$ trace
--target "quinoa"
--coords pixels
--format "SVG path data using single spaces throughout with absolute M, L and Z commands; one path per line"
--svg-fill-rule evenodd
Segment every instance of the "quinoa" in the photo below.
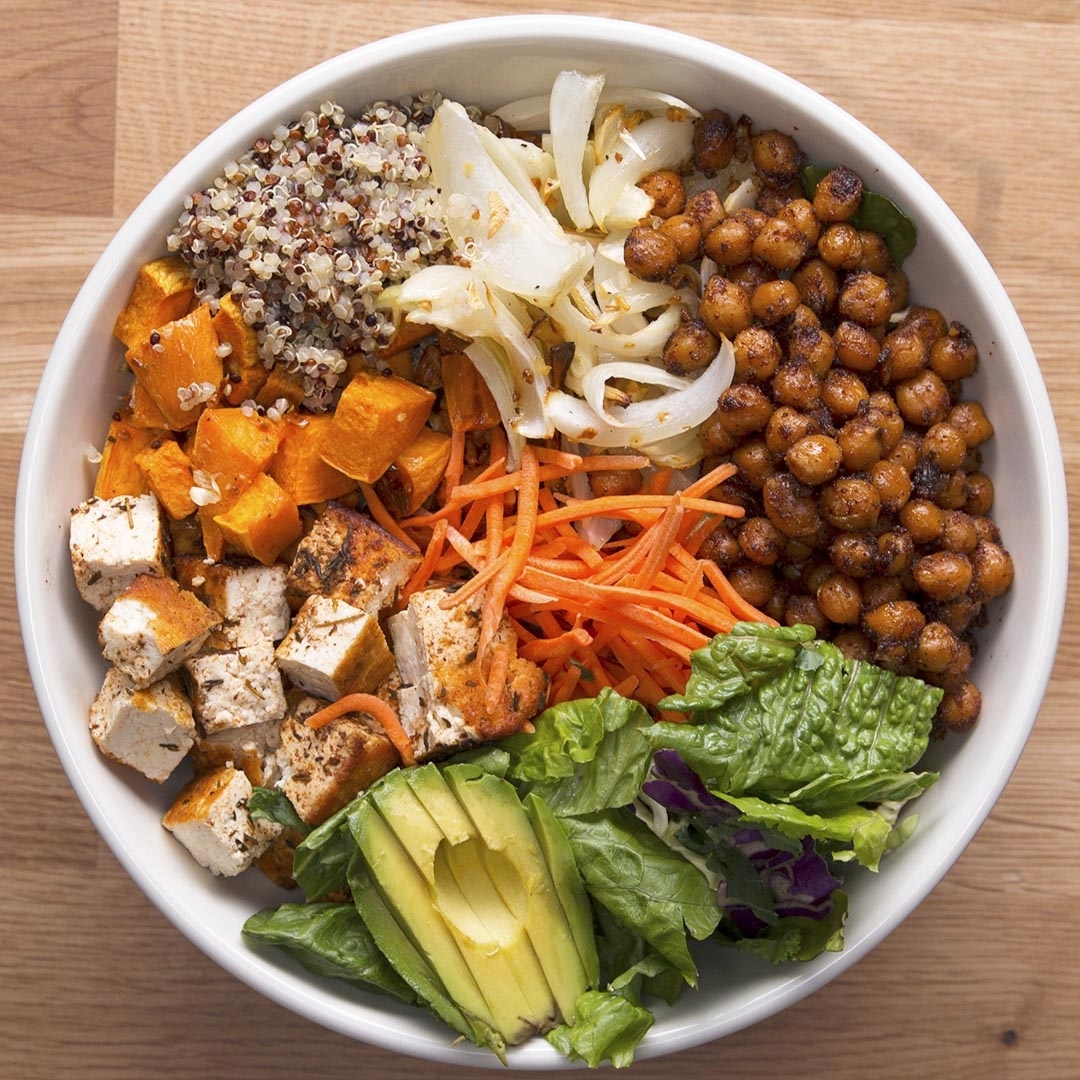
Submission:
M 450 243 L 423 150 L 423 133 L 442 97 L 431 91 L 393 103 L 376 101 L 353 118 L 331 100 L 257 141 L 246 153 L 227 163 L 212 185 L 189 196 L 168 241 L 168 249 L 181 255 L 193 270 L 198 298 L 211 304 L 230 292 L 257 336 L 261 358 L 267 368 L 283 365 L 288 372 L 301 375 L 305 407 L 321 411 L 333 406 L 347 357 L 360 353 L 369 358 L 390 339 L 394 326 L 389 312 L 376 306 L 380 292 L 425 265 L 450 259 Z

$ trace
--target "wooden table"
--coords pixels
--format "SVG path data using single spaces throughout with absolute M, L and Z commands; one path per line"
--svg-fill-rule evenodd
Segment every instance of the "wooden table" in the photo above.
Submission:
M 6 131 L 0 159 L 0 363 L 10 390 L 0 421 L 0 508 L 10 521 L 22 439 L 40 371 L 67 307 L 112 232 L 147 190 L 196 141 L 264 89 L 315 62 L 377 36 L 458 17 L 496 14 L 531 6 L 458 0 L 391 5 L 345 0 L 330 3 L 193 0 L 171 5 L 144 0 L 0 0 L 0 96 Z M 739 49 L 780 68 L 848 108 L 904 154 L 949 201 L 997 268 L 1032 339 L 1053 399 L 1071 477 L 1080 471 L 1080 380 L 1077 376 L 1076 292 L 1080 279 L 1080 225 L 1075 194 L 1080 168 L 1080 7 L 1072 0 L 918 0 L 879 6 L 824 0 L 777 3 L 687 0 L 663 15 L 659 5 L 628 0 L 595 6 L 589 12 L 671 26 Z M 1080 687 L 1080 608 L 1068 619 L 1052 684 L 1030 744 L 994 813 L 955 867 L 924 904 L 870 956 L 815 996 L 754 1028 L 673 1058 L 635 1066 L 637 1076 L 774 1078 L 1038 1077 L 1042 1080 L 1080 1076 L 1080 864 L 1076 826 L 1080 744 L 1074 709 Z M 12 536 L 0 531 L 0 637 L 5 731 L 0 750 L 0 1075 L 18 1080 L 75 1074 L 88 1078 L 219 1076 L 232 1078 L 466 1075 L 360 1045 L 323 1030 L 249 991 L 190 945 L 145 899 L 92 829 L 52 753 L 26 673 L 11 582 Z M 581 11 L 579 4 L 545 4 L 543 10 Z

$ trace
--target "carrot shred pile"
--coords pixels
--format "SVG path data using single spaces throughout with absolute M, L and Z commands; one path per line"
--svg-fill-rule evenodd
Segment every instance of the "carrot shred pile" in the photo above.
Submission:
M 508 616 L 517 636 L 518 654 L 540 665 L 550 677 L 549 704 L 594 695 L 606 686 L 636 697 L 654 710 L 665 696 L 685 690 L 692 652 L 741 620 L 772 621 L 735 591 L 713 560 L 697 557 L 702 543 L 722 520 L 744 516 L 742 508 L 708 497 L 715 487 L 734 473 L 734 465 L 719 465 L 680 491 L 669 492 L 670 472 L 657 469 L 640 493 L 575 499 L 563 493 L 570 476 L 604 470 L 642 470 L 650 461 L 635 454 L 582 456 L 541 446 L 526 445 L 518 468 L 507 472 L 505 443 L 494 433 L 488 466 L 467 481 L 459 467 L 444 486 L 439 508 L 399 522 L 409 535 L 424 536 L 421 564 L 403 590 L 404 596 L 435 583 L 460 585 L 442 601 L 449 608 L 476 597 L 481 609 L 477 671 L 491 709 L 504 691 L 507 655 L 495 644 L 500 623 Z M 584 539 L 575 525 L 589 517 L 615 518 L 622 526 L 613 539 L 598 549 Z
M 366 693 L 352 693 L 345 695 L 308 716 L 305 722 L 309 728 L 319 729 L 346 714 L 360 712 L 368 715 L 378 722 L 397 751 L 404 765 L 410 766 L 416 763 L 412 743 L 392 705 L 375 695 Z

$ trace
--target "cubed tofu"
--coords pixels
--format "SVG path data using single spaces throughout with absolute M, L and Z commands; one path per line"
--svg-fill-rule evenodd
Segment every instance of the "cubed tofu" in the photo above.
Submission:
M 540 667 L 516 655 L 516 637 L 508 618 L 504 618 L 496 634 L 496 644 L 508 643 L 511 650 L 506 686 L 496 709 L 489 714 L 485 702 L 486 690 L 477 673 L 476 655 L 479 641 L 480 609 L 472 599 L 444 609 L 439 602 L 451 592 L 435 587 L 412 594 L 405 609 L 390 618 L 388 624 L 401 685 L 395 698 L 402 725 L 411 739 L 417 760 L 433 759 L 475 744 L 503 738 L 521 730 L 545 707 L 549 679 Z
M 281 674 L 275 661 L 273 644 L 267 640 L 234 650 L 202 653 L 187 660 L 184 666 L 188 676 L 195 717 L 203 734 L 210 734 L 231 728 L 242 728 L 268 721 L 279 721 L 285 715 L 286 704 Z
M 268 565 L 236 559 L 213 563 L 196 556 L 182 555 L 175 558 L 175 575 L 179 583 L 220 615 L 224 621 L 220 629 L 225 640 L 234 648 L 266 641 L 279 642 L 288 631 L 292 613 L 286 598 L 286 567 L 280 564 Z
M 359 792 L 400 763 L 399 755 L 379 725 L 364 714 L 347 714 L 317 728 L 308 727 L 305 719 L 324 704 L 311 696 L 299 698 L 282 724 L 278 761 L 281 774 L 280 786 L 304 821 L 312 825 L 319 824 L 350 801 Z
M 167 576 L 171 570 L 166 537 L 166 523 L 159 503 L 152 494 L 120 496 L 111 499 L 89 498 L 71 512 L 69 545 L 76 585 L 81 596 L 98 611 L 105 612 L 117 597 L 141 575 Z
M 293 609 L 298 608 L 307 597 L 318 594 L 335 598 L 375 615 L 392 604 L 399 590 L 419 565 L 421 556 L 417 552 L 387 532 L 365 514 L 332 502 L 299 544 L 288 572 L 287 595 Z
M 242 770 L 254 786 L 271 787 L 278 777 L 277 752 L 280 742 L 280 718 L 237 727 L 225 728 L 206 735 L 197 729 L 190 755 L 194 771 L 199 774 L 230 764 Z
M 161 783 L 171 775 L 193 745 L 195 725 L 191 706 L 178 675 L 173 674 L 145 688 L 139 688 L 119 669 L 111 667 L 107 672 L 102 686 L 90 708 L 89 717 L 90 732 L 95 743 L 106 757 L 136 770 L 152 780 Z
M 308 598 L 298 612 L 288 633 L 276 650 L 277 665 L 293 685 L 321 699 L 335 701 L 346 694 L 372 692 L 393 671 L 394 662 L 378 619 L 369 613 L 337 599 L 316 595 Z
M 99 623 L 98 635 L 104 657 L 130 677 L 134 685 L 145 687 L 177 669 L 184 661 L 198 652 L 213 629 L 221 623 L 220 617 L 190 592 L 183 590 L 172 577 L 140 575 L 116 598 Z
M 242 770 L 227 765 L 198 776 L 185 786 L 162 819 L 162 823 L 188 850 L 198 863 L 216 875 L 231 877 L 248 868 L 267 848 L 280 826 L 264 821 L 253 821 L 248 808 L 252 785 Z

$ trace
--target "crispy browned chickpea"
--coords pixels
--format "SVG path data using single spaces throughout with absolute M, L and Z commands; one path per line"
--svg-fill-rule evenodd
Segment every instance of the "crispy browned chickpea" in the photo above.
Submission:
M 881 348 L 880 344 L 866 328 L 851 320 L 843 320 L 836 328 L 833 333 L 837 361 L 849 369 L 865 373 L 875 371 L 877 367 Z
M 774 272 L 768 267 L 751 257 L 743 263 L 727 268 L 725 276 L 732 282 L 737 284 L 744 288 L 749 296 L 762 284 L 772 279 Z
M 863 617 L 863 626 L 872 639 L 879 641 L 888 640 L 916 644 L 926 621 L 925 617 L 917 604 L 909 600 L 895 600 L 885 602 L 866 612 Z
M 877 233 L 869 230 L 859 230 L 859 235 L 862 251 L 859 269 L 879 275 L 885 275 L 893 265 L 893 261 L 884 237 Z
M 773 594 L 760 609 L 765 615 L 779 623 L 783 620 L 787 602 L 788 592 L 782 582 L 778 582 Z
M 781 405 L 774 410 L 765 429 L 766 444 L 771 453 L 777 457 L 782 457 L 792 445 L 800 439 L 820 430 L 820 426 L 814 417 L 789 405 Z
M 685 317 L 672 333 L 663 350 L 662 361 L 665 369 L 674 374 L 683 375 L 702 370 L 715 358 L 719 345 L 716 338 L 699 318 Z
M 721 274 L 713 274 L 706 283 L 699 307 L 699 313 L 706 326 L 716 335 L 732 338 L 752 324 L 753 319 L 748 292 L 744 287 L 729 280 Z
M 975 548 L 972 557 L 973 578 L 972 591 L 974 597 L 985 602 L 1001 596 L 1010 588 L 1014 579 L 1014 566 L 1010 554 L 998 544 L 980 539 Z
M 960 732 L 970 730 L 976 722 L 981 712 L 981 693 L 973 683 L 967 681 L 955 691 L 947 692 L 938 706 L 937 715 L 950 730 Z
M 800 581 L 802 587 L 802 591 L 816 595 L 817 591 L 826 580 L 835 573 L 835 569 L 827 558 L 812 556 L 801 569 Z
M 745 262 L 751 257 L 753 245 L 753 238 L 750 227 L 745 221 L 732 217 L 728 217 L 718 223 L 705 237 L 703 243 L 704 253 L 711 258 L 721 267 L 733 267 Z
M 794 328 L 787 335 L 787 346 L 789 362 L 804 363 L 820 378 L 825 376 L 832 366 L 835 355 L 835 347 L 831 336 L 817 325 L 802 325 Z
M 770 331 L 762 327 L 752 326 L 739 332 L 732 343 L 735 363 L 735 378 L 740 381 L 767 382 L 775 373 L 783 356 L 781 344 Z
M 799 265 L 809 251 L 809 244 L 802 232 L 792 224 L 781 218 L 774 217 L 768 220 L 754 239 L 752 245 L 753 256 L 761 262 L 780 271 L 790 271 Z
M 923 498 L 911 498 L 899 512 L 899 522 L 909 533 L 916 544 L 928 544 L 939 540 L 944 530 L 944 512 L 931 501 Z
M 796 286 L 787 279 L 774 279 L 758 285 L 751 297 L 751 308 L 754 315 L 765 324 L 771 325 L 792 314 L 801 302 L 801 297 Z
M 714 456 L 727 456 L 739 445 L 739 437 L 728 431 L 721 421 L 721 415 L 718 408 L 704 421 L 699 431 L 699 436 L 706 454 Z
M 678 250 L 673 240 L 662 232 L 649 226 L 635 226 L 628 234 L 624 242 L 624 259 L 627 270 L 636 277 L 649 282 L 661 282 L 667 280 L 673 275 L 679 264 Z
M 842 573 L 833 572 L 818 588 L 815 594 L 820 611 L 833 623 L 844 625 L 858 625 L 862 609 L 862 591 L 857 580 Z
M 978 365 L 978 351 L 968 330 L 959 323 L 953 322 L 950 326 L 947 334 L 935 341 L 930 351 L 930 367 L 946 381 L 956 381 L 967 377 L 974 373 Z
M 837 633 L 833 639 L 833 643 L 847 659 L 870 662 L 873 656 L 873 646 L 870 640 L 859 628 L 845 628 Z
M 888 455 L 888 459 L 898 465 L 911 475 L 920 462 L 919 452 L 921 444 L 921 438 L 916 432 L 905 429 Z
M 777 216 L 793 225 L 803 234 L 811 248 L 818 243 L 821 233 L 821 223 L 815 214 L 811 202 L 805 198 L 801 196 L 801 187 L 799 196 L 784 204 L 777 212 Z
M 947 387 L 938 375 L 930 370 L 925 370 L 919 374 L 898 384 L 895 392 L 896 402 L 901 414 L 908 423 L 921 428 L 927 428 L 945 419 L 948 415 L 950 408 L 950 401 Z
M 841 316 L 865 327 L 883 326 L 893 312 L 893 298 L 887 280 L 878 274 L 860 270 L 850 273 L 844 280 L 840 288 L 837 304 Z
M 874 574 L 865 579 L 862 584 L 864 611 L 871 611 L 886 603 L 908 599 L 903 583 L 900 578 Z
M 831 224 L 822 232 L 817 245 L 819 257 L 828 265 L 838 270 L 853 270 L 859 265 L 862 255 L 862 248 L 857 229 L 849 224 L 842 222 Z
M 866 417 L 883 428 L 883 444 L 887 452 L 891 452 L 898 445 L 905 431 L 904 421 L 892 396 L 887 391 L 875 391 L 870 394 Z
M 924 434 L 920 447 L 920 457 L 946 471 L 952 471 L 961 468 L 967 453 L 967 445 L 961 431 L 946 421 L 933 424 Z
M 688 198 L 685 209 L 685 214 L 697 223 L 703 237 L 721 221 L 727 216 L 721 196 L 714 189 L 708 188 L 695 193 Z
M 793 476 L 778 473 L 766 481 L 762 490 L 762 501 L 769 520 L 787 537 L 811 542 L 820 535 L 824 527 L 817 501 L 810 490 L 799 483 Z
M 687 197 L 682 179 L 678 173 L 669 169 L 660 169 L 649 174 L 640 181 L 638 186 L 655 201 L 651 210 L 654 215 L 665 219 L 682 212 L 685 206 Z
M 931 474 L 928 487 L 932 492 L 933 501 L 945 511 L 962 509 L 967 499 L 966 473 L 959 471 L 944 473 L 930 465 Z M 913 484 L 916 491 L 925 494 L 925 490 L 921 491 L 924 479 L 920 474 L 922 465 L 913 474 Z
M 828 553 L 830 560 L 838 570 L 852 577 L 862 579 L 870 577 L 875 571 L 877 556 L 876 539 L 871 535 L 846 533 L 836 537 L 829 545 Z
M 978 539 L 1000 544 L 1002 539 L 1000 528 L 993 519 L 985 515 L 977 515 L 968 510 Z
M 927 344 L 916 327 L 906 324 L 902 325 L 887 333 L 882 343 L 880 357 L 880 369 L 883 380 L 886 384 L 896 383 L 914 376 L 924 369 L 928 364 L 929 354 Z
M 772 570 L 768 567 L 750 563 L 738 563 L 727 571 L 728 580 L 737 593 L 752 605 L 760 609 L 768 603 L 776 588 L 776 579 Z
M 773 378 L 772 390 L 775 401 L 779 404 L 805 409 L 811 408 L 820 400 L 822 383 L 820 378 L 811 366 L 805 362 L 787 360 L 781 364 Z
M 854 371 L 841 367 L 833 367 L 825 376 L 821 395 L 823 404 L 827 407 L 834 421 L 841 421 L 849 419 L 857 415 L 865 402 L 869 402 L 869 393 L 864 382 Z
M 961 432 L 968 447 L 978 446 L 993 436 L 993 427 L 980 403 L 973 401 L 960 401 L 951 408 L 948 417 L 950 424 Z
M 771 216 L 777 216 L 788 204 L 803 197 L 803 188 L 797 179 L 786 184 L 778 187 L 767 185 L 759 192 L 756 203 L 757 207 Z
M 786 625 L 791 626 L 800 624 L 813 626 L 819 634 L 823 635 L 830 629 L 830 622 L 821 610 L 815 596 L 807 594 L 792 594 L 788 598 L 782 621 Z
M 765 182 L 772 186 L 781 187 L 796 179 L 802 160 L 801 152 L 795 140 L 789 135 L 777 130 L 767 130 L 755 134 L 751 140 L 751 150 L 754 167 Z
M 603 497 L 611 495 L 629 495 L 636 494 L 642 489 L 643 477 L 639 469 L 620 469 L 618 470 L 597 470 L 588 474 L 591 489 L 595 497 Z
M 839 279 L 835 272 L 822 258 L 804 260 L 792 273 L 791 279 L 798 289 L 803 302 L 822 317 L 832 312 L 836 305 L 839 292 Z
M 893 301 L 893 314 L 903 311 L 908 304 L 910 293 L 910 284 L 907 274 L 899 268 L 892 267 L 883 275 L 888 283 Z
M 835 477 L 840 469 L 842 457 L 841 450 L 835 439 L 825 434 L 811 434 L 799 440 L 787 450 L 784 460 L 793 475 L 802 483 L 812 487 L 827 483 Z
M 993 506 L 994 490 L 990 477 L 980 472 L 972 472 L 967 474 L 966 479 L 967 497 L 965 501 L 964 508 L 968 513 L 976 517 L 985 517 Z
M 813 209 L 818 218 L 824 222 L 839 222 L 848 221 L 858 210 L 862 200 L 863 187 L 861 178 L 849 168 L 841 165 L 833 169 L 820 180 L 814 192 Z
M 935 618 L 942 622 L 958 635 L 965 633 L 978 619 L 984 606 L 980 602 L 965 594 L 950 600 L 936 603 L 933 608 Z
M 914 560 L 914 545 L 909 533 L 902 529 L 882 532 L 877 539 L 879 572 L 884 575 L 898 577 L 911 567 Z
M 912 568 L 914 579 L 919 589 L 932 600 L 943 601 L 952 600 L 966 593 L 972 582 L 973 572 L 971 561 L 964 555 L 946 551 L 937 551 L 923 556 L 915 561 Z
M 767 517 L 756 516 L 745 519 L 737 532 L 739 546 L 745 558 L 754 564 L 771 567 L 777 564 L 783 552 L 786 538 L 772 523 Z
M 704 559 L 711 559 L 723 570 L 727 570 L 741 558 L 741 551 L 732 526 L 726 523 L 722 523 L 710 533 L 702 543 L 698 552 L 700 557 Z
M 836 528 L 851 532 L 857 532 L 873 529 L 880 515 L 881 505 L 877 491 L 869 481 L 856 477 L 841 477 L 831 482 L 821 493 L 821 511 L 827 522 Z
M 939 338 L 947 332 L 948 325 L 942 313 L 936 309 L 915 305 L 911 305 L 904 319 L 903 325 L 911 326 L 918 331 L 929 348 Z
M 731 118 L 727 113 L 717 109 L 706 111 L 695 124 L 693 140 L 693 159 L 695 167 L 707 176 L 712 176 L 729 165 L 737 145 L 736 128 Z
M 728 431 L 737 436 L 744 436 L 763 429 L 772 415 L 773 405 L 767 395 L 757 386 L 747 383 L 733 384 L 721 393 L 718 402 L 718 410 L 720 421 Z
M 945 624 L 935 621 L 927 622 L 920 633 L 916 655 L 916 661 L 919 668 L 924 671 L 936 673 L 942 672 L 955 662 L 959 654 L 959 639 Z
M 745 440 L 731 452 L 731 462 L 738 468 L 740 476 L 753 488 L 760 490 L 767 479 L 776 474 L 776 463 L 763 438 Z
M 969 555 L 974 551 L 979 540 L 979 535 L 973 517 L 962 510 L 945 510 L 943 516 L 944 521 L 941 545 L 944 550 Z
M 732 211 L 730 216 L 745 223 L 750 229 L 752 236 L 756 237 L 771 218 L 769 214 L 756 207 L 740 207 Z
M 870 480 L 877 490 L 884 512 L 896 514 L 904 507 L 911 495 L 912 487 L 910 476 L 897 463 L 886 460 L 879 460 L 870 467 Z
M 881 427 L 866 417 L 857 415 L 843 424 L 836 436 L 842 455 L 843 468 L 851 472 L 865 472 L 879 462 L 885 452 Z
M 692 262 L 700 255 L 702 243 L 702 234 L 698 222 L 686 213 L 680 213 L 667 218 L 660 226 L 660 231 L 671 239 L 676 246 L 680 263 Z

